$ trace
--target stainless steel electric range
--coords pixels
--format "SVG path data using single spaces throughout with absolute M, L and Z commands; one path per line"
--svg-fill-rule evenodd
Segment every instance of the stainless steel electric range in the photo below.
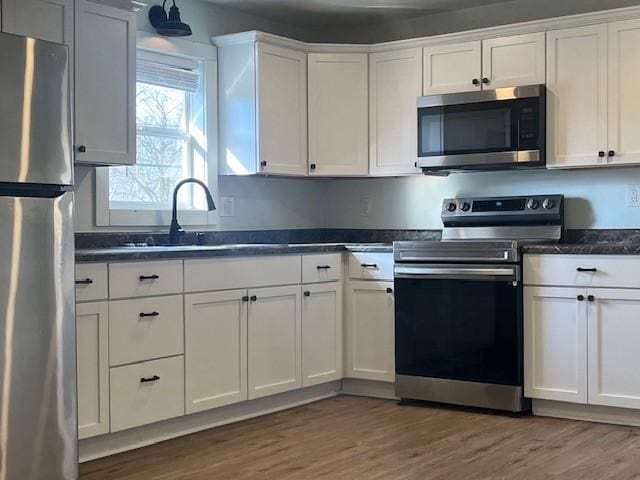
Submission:
M 402 399 L 412 399 L 501 410 L 517 413 L 528 411 L 531 403 L 523 396 L 523 297 L 520 247 L 523 243 L 558 242 L 562 240 L 564 228 L 564 199 L 562 195 L 492 198 L 461 198 L 444 200 L 442 209 L 443 241 L 394 242 L 396 377 L 396 395 Z

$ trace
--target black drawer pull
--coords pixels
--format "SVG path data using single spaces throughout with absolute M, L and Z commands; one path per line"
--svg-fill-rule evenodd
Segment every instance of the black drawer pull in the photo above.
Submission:
M 387 289 L 386 287 L 386 292 L 390 294 L 391 293 L 393 293 L 393 289 L 388 287 Z
M 160 278 L 159 275 L 153 274 L 155 275 L 140 275 L 139 278 L 140 281 L 152 280 L 156 280 Z
M 578 295 L 577 298 L 578 301 L 584 301 L 585 297 L 582 295 Z
M 616 154 L 617 153 L 613 150 L 609 150 L 608 155 L 610 157 L 614 157 Z
M 598 154 L 599 157 L 601 158 L 605 157 L 606 153 L 605 155 L 605 151 L 599 151 Z
M 317 269 L 320 270 L 326 270 L 331 269 L 331 266 L 327 265 L 323 265 L 325 266 L 317 266 Z
M 159 313 L 155 311 L 154 312 L 146 313 L 143 312 L 139 313 L 139 317 L 142 318 L 151 317 L 155 317 L 159 316 Z
M 87 278 L 83 280 L 76 280 L 75 283 L 77 285 L 90 285 L 94 283 L 92 279 L 88 278 Z
M 157 375 L 155 375 L 151 377 L 144 377 L 140 378 L 140 383 L 144 383 L 155 382 L 161 379 L 160 378 L 158 375 Z
M 578 267 L 576 270 L 579 272 L 597 272 L 597 269 L 595 268 L 588 268 Z
M 77 151 L 80 153 L 86 153 L 86 149 L 87 150 L 85 145 L 81 145 L 77 147 Z
M 257 301 L 257 296 L 253 295 L 255 296 L 251 296 L 250 299 L 253 302 Z
M 595 299 L 596 298 L 592 295 L 589 295 L 587 298 L 589 302 L 593 302 Z
M 378 267 L 378 265 L 376 264 L 368 264 L 364 263 L 360 265 L 362 266 L 360 267 L 364 268 L 368 268 L 377 269 Z
M 305 297 L 309 297 L 311 294 L 311 292 L 310 291 L 306 291 L 303 293 Z
M 248 302 L 249 300 L 249 296 L 243 296 L 242 299 L 243 302 Z

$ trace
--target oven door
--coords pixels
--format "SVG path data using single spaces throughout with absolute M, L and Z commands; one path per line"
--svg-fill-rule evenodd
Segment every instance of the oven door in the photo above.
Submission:
M 505 385 L 522 385 L 522 298 L 519 267 L 514 265 L 445 265 L 397 264 L 395 268 L 395 293 L 396 371 L 397 375 L 427 377 Z

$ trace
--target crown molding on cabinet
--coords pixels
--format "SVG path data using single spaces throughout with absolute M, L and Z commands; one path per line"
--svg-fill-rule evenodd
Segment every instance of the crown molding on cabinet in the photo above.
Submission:
M 625 8 L 552 18 L 446 34 L 373 44 L 343 44 L 321 43 L 307 43 L 259 31 L 253 31 L 210 37 L 215 46 L 226 46 L 258 41 L 311 53 L 334 53 L 338 52 L 351 53 L 368 53 L 388 51 L 443 44 L 482 40 L 490 38 L 540 32 L 640 18 L 640 7 L 625 7 Z
M 122 9 L 131 11 L 136 12 L 143 8 L 147 6 L 146 2 L 135 0 L 88 0 L 94 3 L 110 6 Z

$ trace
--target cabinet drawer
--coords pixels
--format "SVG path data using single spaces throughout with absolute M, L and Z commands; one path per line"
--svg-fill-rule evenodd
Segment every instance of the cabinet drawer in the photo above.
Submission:
M 80 302 L 106 299 L 108 296 L 108 284 L 107 265 L 102 262 L 97 264 L 77 264 L 75 268 L 75 282 L 76 301 Z
M 334 281 L 342 279 L 342 255 L 338 253 L 335 254 L 306 255 L 302 257 L 302 283 L 313 283 Z
M 184 369 L 182 356 L 169 358 L 114 368 L 110 372 L 111 432 L 114 432 L 179 416 L 184 415 Z
M 178 355 L 183 353 L 183 295 L 174 295 L 163 297 L 157 297 L 110 302 L 109 309 L 109 339 L 110 365 L 114 366 L 157 358 Z
M 393 280 L 393 253 L 370 253 L 352 252 L 349 257 L 349 277 L 353 279 L 389 280 Z
M 640 276 L 636 275 L 640 267 L 640 256 L 612 255 L 525 255 L 523 269 L 525 285 L 574 286 L 640 288 Z
M 181 293 L 183 286 L 183 269 L 181 260 L 174 261 L 152 261 L 132 263 L 115 263 L 109 265 L 109 284 L 110 298 L 123 298 Z
M 193 292 L 233 289 L 296 284 L 301 283 L 301 257 L 297 255 L 285 256 L 248 257 L 232 258 L 185 260 L 185 292 Z

